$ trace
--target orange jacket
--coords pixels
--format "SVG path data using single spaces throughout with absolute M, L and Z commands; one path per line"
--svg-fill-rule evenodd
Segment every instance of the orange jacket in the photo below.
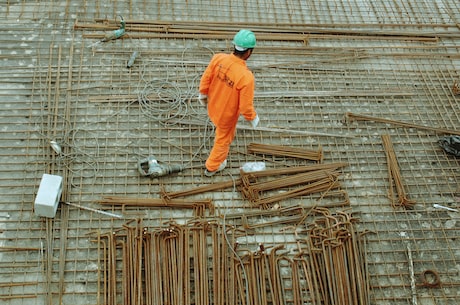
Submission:
M 213 123 L 219 127 L 231 127 L 236 125 L 240 114 L 243 115 L 246 120 L 251 121 L 256 117 L 256 113 L 253 103 L 255 83 L 253 73 L 247 68 L 245 60 L 231 54 L 220 53 L 213 56 L 201 79 L 199 89 L 200 93 L 208 96 L 208 114 Z

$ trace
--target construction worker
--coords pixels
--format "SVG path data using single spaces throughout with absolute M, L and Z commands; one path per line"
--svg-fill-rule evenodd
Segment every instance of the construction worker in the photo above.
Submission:
M 209 177 L 222 170 L 226 167 L 228 153 L 236 132 L 236 127 L 239 116 L 242 115 L 255 128 L 259 122 L 259 118 L 255 110 L 253 103 L 255 83 L 253 73 L 247 68 L 246 61 L 251 55 L 256 44 L 256 38 L 253 32 L 249 30 L 244 29 L 236 33 L 233 40 L 234 51 L 230 54 L 220 53 L 213 56 L 202 76 L 199 88 L 199 99 L 202 104 L 207 106 L 209 116 L 215 127 L 215 134 L 214 145 L 205 164 L 206 168 L 205 175 Z

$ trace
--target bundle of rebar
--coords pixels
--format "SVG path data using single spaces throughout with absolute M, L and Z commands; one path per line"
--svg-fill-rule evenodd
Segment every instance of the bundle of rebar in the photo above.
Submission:
M 323 160 L 323 155 L 321 146 L 317 150 L 313 150 L 287 146 L 268 144 L 250 143 L 247 149 L 248 153 L 261 154 L 269 155 L 290 157 L 302 159 L 315 161 L 319 163 Z
M 200 186 L 192 189 L 173 192 L 168 192 L 162 191 L 160 195 L 164 200 L 173 202 L 173 198 L 194 195 L 206 192 L 233 187 L 239 187 L 244 197 L 248 199 L 256 206 L 267 208 L 269 204 L 285 199 L 317 192 L 335 189 L 339 187 L 339 184 L 335 178 L 339 174 L 334 170 L 349 165 L 344 162 L 336 162 L 327 164 L 317 164 L 305 166 L 287 167 L 254 172 L 248 172 L 240 171 L 241 177 L 242 178 Z M 312 176 L 316 175 L 315 171 L 323 171 L 329 173 L 320 183 L 316 179 L 312 179 L 318 183 L 309 185 L 297 190 L 292 190 L 288 193 L 276 195 L 263 201 L 260 197 L 254 197 L 260 193 L 265 186 L 265 191 L 281 188 L 283 182 L 285 187 L 305 183 L 309 180 L 302 180 L 301 176 L 294 176 L 302 174 L 308 176 Z M 273 180 L 271 186 L 265 185 L 251 186 L 260 178 L 274 176 L 282 176 L 293 175 L 287 180 L 279 181 Z
M 280 260 L 287 258 L 277 251 L 284 249 L 282 245 L 275 246 L 268 252 L 262 244 L 257 251 L 251 251 L 242 255 L 241 258 L 242 264 L 237 265 L 235 269 L 235 279 L 239 293 L 239 304 L 274 304 L 279 305 L 286 304 L 289 298 L 283 286 L 283 281 L 280 263 Z
M 325 208 L 313 208 L 307 213 L 302 213 L 304 222 L 296 225 L 298 254 L 290 250 L 282 251 L 287 245 L 279 244 L 266 246 L 260 242 L 256 249 L 238 248 L 236 231 L 215 219 L 196 219 L 184 225 L 171 222 L 160 228 L 147 228 L 141 220 L 133 220 L 123 225 L 120 229 L 98 235 L 97 241 L 101 249 L 99 285 L 102 303 L 109 305 L 123 304 L 146 305 L 189 304 L 206 305 L 245 304 L 249 305 L 290 304 L 298 305 L 305 304 L 360 305 L 368 304 L 368 285 L 361 235 L 357 233 L 353 225 L 355 219 L 344 213 L 331 214 Z M 308 215 L 311 225 L 302 230 Z
M 327 209 L 315 208 L 312 212 L 316 216 L 305 232 L 307 237 L 302 239 L 298 236 L 298 254 L 293 257 L 289 255 L 289 251 L 283 251 L 284 245 L 277 245 L 269 249 L 262 244 L 257 251 L 248 251 L 241 256 L 242 264 L 237 265 L 235 277 L 239 293 L 240 304 L 293 304 L 298 305 L 305 304 L 320 305 L 324 304 L 333 305 L 370 305 L 368 274 L 365 253 L 363 234 L 358 233 L 354 225 L 355 219 L 349 214 L 341 212 L 332 215 Z
M 370 304 L 369 295 L 369 285 L 367 267 L 365 256 L 363 235 L 357 232 L 354 225 L 355 220 L 349 213 L 339 212 L 333 215 L 326 209 L 315 209 L 319 216 L 308 227 L 308 237 L 303 240 L 303 244 L 299 243 L 299 253 L 295 260 L 299 274 L 309 288 L 309 296 L 311 304 L 349 305 L 365 305 Z M 300 293 L 296 296 L 300 299 L 298 304 L 305 304 L 304 295 Z
M 427 42 L 438 42 L 439 36 L 448 35 L 452 35 L 452 33 L 435 33 L 404 32 L 393 30 L 368 31 L 347 29 L 339 29 L 336 24 L 331 24 L 328 29 L 323 23 L 319 26 L 300 24 L 295 25 L 291 24 L 287 25 L 277 24 L 275 28 L 273 24 L 263 23 L 249 24 L 240 22 L 239 26 L 250 26 L 256 32 L 258 40 L 283 41 L 300 41 L 306 44 L 311 38 L 333 37 L 337 39 L 344 37 L 348 38 L 352 35 L 354 39 L 384 39 L 389 40 L 400 39 Z M 136 20 L 132 20 L 126 19 L 126 28 L 129 32 L 131 38 L 152 38 L 157 37 L 203 39 L 228 39 L 234 33 L 235 22 L 228 23 L 224 22 L 200 22 L 198 25 L 196 22 L 182 21 Z M 111 30 L 115 29 L 120 25 L 114 20 L 110 20 L 106 19 L 96 19 L 90 23 L 86 23 L 76 20 L 74 25 L 74 29 Z M 84 34 L 84 37 L 99 37 L 103 34 Z M 367 25 L 363 23 L 360 27 Z
M 271 204 L 286 199 L 320 192 L 324 192 L 339 188 L 340 184 L 338 178 L 340 174 L 336 169 L 346 164 L 340 163 L 336 163 L 328 165 L 320 166 L 315 166 L 313 170 L 307 167 L 303 169 L 305 171 L 292 175 L 286 175 L 279 178 L 271 179 L 267 181 L 258 181 L 258 178 L 265 177 L 275 174 L 290 172 L 285 170 L 275 171 L 245 172 L 241 170 L 241 182 L 240 189 L 244 198 L 248 200 L 253 207 L 269 208 Z M 278 193 L 273 194 L 273 191 L 278 191 Z M 294 172 L 294 167 L 291 172 Z
M 391 139 L 389 135 L 386 134 L 381 136 L 387 160 L 390 187 L 389 192 L 390 197 L 393 206 L 401 206 L 410 209 L 414 207 L 415 201 L 409 200 L 405 190 L 397 159 Z M 393 185 L 396 189 L 398 198 L 399 199 L 395 200 L 393 190 Z
M 100 263 L 102 267 L 102 273 L 100 277 L 100 288 L 102 292 L 104 304 L 112 305 L 121 304 L 153 305 L 176 304 L 229 304 L 227 300 L 232 296 L 226 292 L 229 282 L 229 270 L 232 260 L 224 234 L 223 227 L 208 221 L 202 221 L 198 220 L 187 225 L 179 225 L 173 222 L 166 227 L 151 230 L 143 225 L 141 220 L 126 223 L 121 230 L 98 235 L 98 241 L 102 250 Z
M 223 189 L 231 187 L 237 186 L 240 184 L 240 180 L 238 178 L 237 180 L 233 180 L 221 182 L 217 182 L 215 183 L 197 187 L 189 190 L 184 190 L 173 192 L 169 192 L 161 191 L 161 197 L 167 199 L 165 200 L 170 200 L 174 198 L 188 196 Z
M 138 198 L 134 197 L 112 196 L 106 196 L 97 202 L 102 205 L 113 205 L 130 206 L 141 207 L 174 208 L 192 209 L 196 212 L 196 216 L 205 216 L 204 211 L 205 209 L 208 210 L 210 215 L 214 215 L 215 209 L 212 200 L 208 199 L 192 200 L 186 200 L 166 198 Z

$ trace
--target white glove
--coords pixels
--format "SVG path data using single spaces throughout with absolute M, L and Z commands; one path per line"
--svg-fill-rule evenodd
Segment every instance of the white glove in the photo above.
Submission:
M 208 96 L 203 94 L 199 93 L 198 100 L 200 101 L 201 105 L 206 106 L 208 102 Z
M 253 128 L 256 128 L 259 123 L 260 120 L 258 115 L 256 115 L 256 117 L 252 120 L 250 122 Z

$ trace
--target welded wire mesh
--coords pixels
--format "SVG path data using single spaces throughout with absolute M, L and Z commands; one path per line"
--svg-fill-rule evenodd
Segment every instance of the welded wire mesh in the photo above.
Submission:
M 436 143 L 441 134 L 423 129 L 407 128 L 377 121 L 347 121 L 344 115 L 351 112 L 412 124 L 455 130 L 459 127 L 459 97 L 452 92 L 452 84 L 460 79 L 458 43 L 459 5 L 456 1 L 261 1 L 202 1 L 71 1 L 9 2 L 0 8 L 3 36 L 0 56 L 4 69 L 0 70 L 1 157 L 0 270 L 0 300 L 14 304 L 102 304 L 101 269 L 98 265 L 102 249 L 95 239 L 98 233 L 120 229 L 128 219 L 142 218 L 151 228 L 161 228 L 171 220 L 184 224 L 196 217 L 195 211 L 164 208 L 103 207 L 96 202 L 104 196 L 159 198 L 162 192 L 182 191 L 214 182 L 231 181 L 231 187 L 190 197 L 213 200 L 218 218 L 230 226 L 244 227 L 235 215 L 239 213 L 250 215 L 250 229 L 237 236 L 238 243 L 254 253 L 260 250 L 260 245 L 296 247 L 297 218 L 280 224 L 278 215 L 258 216 L 237 190 L 240 167 L 246 162 L 264 161 L 268 169 L 309 165 L 308 161 L 269 155 L 256 155 L 246 152 L 249 143 L 264 143 L 306 149 L 322 148 L 324 162 L 346 162 L 340 181 L 342 194 L 346 193 L 351 210 L 357 215 L 359 229 L 366 234 L 366 250 L 371 302 L 375 304 L 408 304 L 412 299 L 407 244 L 411 247 L 418 299 L 421 304 L 458 304 L 459 277 L 458 212 L 432 207 L 436 204 L 459 209 L 458 159 L 445 153 Z M 231 36 L 240 27 L 252 28 L 260 38 L 248 65 L 256 77 L 256 108 L 261 118 L 261 125 L 273 131 L 239 130 L 232 145 L 226 171 L 210 179 L 203 176 L 204 162 L 213 143 L 213 129 L 206 116 L 206 110 L 196 99 L 199 79 L 213 53 L 231 51 Z M 64 176 L 65 184 L 62 200 L 88 208 L 84 209 L 62 203 L 54 219 L 44 219 L 33 215 L 33 203 L 41 175 L 46 172 Z M 415 203 L 413 210 L 392 207 L 389 196 L 388 166 L 381 137 L 390 133 L 407 194 Z M 186 165 L 181 173 L 154 179 L 139 175 L 137 161 L 152 154 L 159 160 Z M 312 194 L 271 206 L 276 210 L 299 205 L 306 209 L 330 202 L 320 194 Z M 116 29 L 120 14 L 126 20 L 128 32 L 122 39 L 96 44 L 105 32 Z M 427 286 L 427 270 L 439 275 L 440 285 Z M 140 53 L 131 68 L 125 67 L 133 51 Z M 53 151 L 49 141 L 59 142 L 63 153 Z M 286 291 L 292 286 L 291 278 L 284 276 Z M 287 130 L 316 132 L 310 135 L 291 133 Z M 110 217 L 100 211 L 125 218 Z

